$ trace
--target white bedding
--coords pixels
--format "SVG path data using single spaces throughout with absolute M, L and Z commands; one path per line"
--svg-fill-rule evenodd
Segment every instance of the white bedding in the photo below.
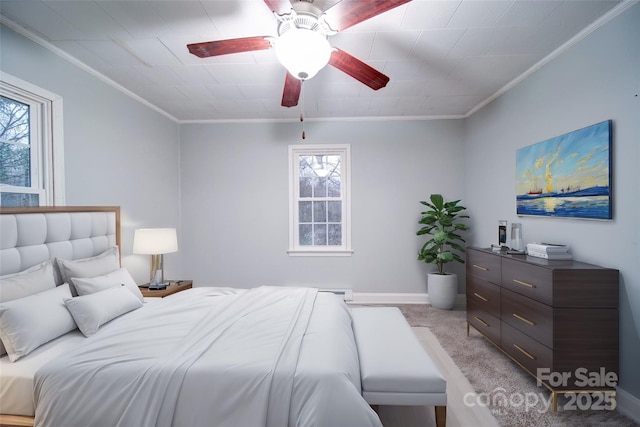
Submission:
M 85 342 L 85 336 L 78 330 L 74 330 L 40 347 L 27 356 L 15 362 L 11 362 L 6 354 L 0 358 L 0 414 L 6 414 L 28 416 L 34 416 L 35 412 L 33 398 L 34 379 L 36 371 L 50 361 L 54 360 L 66 354 L 80 346 Z M 145 298 L 145 304 L 152 304 L 161 300 L 157 298 Z
M 195 288 L 174 295 L 124 315 L 106 324 L 94 335 L 84 340 L 81 346 L 48 363 L 35 373 L 36 427 L 69 425 L 96 426 L 172 426 L 179 427 L 214 425 L 218 427 L 297 426 L 358 427 L 381 426 L 378 418 L 361 396 L 358 360 L 348 309 L 335 295 L 307 289 L 275 288 L 258 288 L 246 291 L 211 288 Z
M 58 358 L 81 345 L 85 338 L 79 330 L 74 330 L 40 347 L 27 356 L 15 362 L 10 362 L 8 356 L 4 355 L 0 360 L 0 414 L 6 414 L 30 416 L 34 416 L 33 389 L 35 372 L 50 361 Z

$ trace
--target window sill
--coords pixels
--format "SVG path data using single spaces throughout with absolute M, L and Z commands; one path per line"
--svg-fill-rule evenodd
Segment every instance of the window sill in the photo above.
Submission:
M 311 257 L 315 256 L 322 257 L 343 257 L 352 256 L 354 250 L 348 250 L 340 249 L 342 250 L 324 249 L 292 249 L 287 251 L 288 255 L 294 257 Z

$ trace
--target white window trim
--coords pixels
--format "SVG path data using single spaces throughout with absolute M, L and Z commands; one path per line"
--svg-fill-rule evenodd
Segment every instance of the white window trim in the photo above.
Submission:
M 316 145 L 289 145 L 289 247 L 288 251 L 289 256 L 351 256 L 353 252 L 351 245 L 351 175 L 350 144 L 321 144 Z M 299 193 L 299 181 L 298 176 L 299 170 L 298 155 L 320 154 L 344 155 L 341 179 L 341 188 L 343 192 L 343 205 L 342 209 L 343 227 L 343 244 L 339 247 L 331 247 L 323 246 L 314 247 L 298 245 L 298 220 L 297 197 Z
M 18 96 L 32 99 L 40 105 L 40 125 L 38 131 L 41 135 L 38 142 L 41 160 L 37 166 L 40 170 L 39 185 L 44 190 L 43 197 L 39 197 L 39 205 L 44 206 L 61 206 L 65 204 L 64 144 L 63 131 L 63 102 L 62 97 L 2 71 L 0 75 L 0 89 L 10 97 L 12 93 Z

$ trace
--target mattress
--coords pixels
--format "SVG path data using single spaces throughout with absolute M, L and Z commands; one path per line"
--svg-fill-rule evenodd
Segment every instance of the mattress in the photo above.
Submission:
M 34 377 L 36 371 L 50 361 L 54 360 L 80 346 L 85 338 L 79 330 L 75 330 L 56 339 L 42 346 L 27 356 L 15 362 L 10 362 L 8 356 L 4 355 L 0 360 L 0 413 L 5 414 L 31 416 L 35 414 L 33 397 Z

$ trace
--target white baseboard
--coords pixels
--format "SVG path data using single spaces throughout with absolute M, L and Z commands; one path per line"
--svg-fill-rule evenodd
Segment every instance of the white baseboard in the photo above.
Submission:
M 353 300 L 349 303 L 358 304 L 428 304 L 428 297 L 426 293 L 365 293 L 353 292 Z
M 617 386 L 616 391 L 617 410 L 622 414 L 630 418 L 636 422 L 640 423 L 640 399 L 636 397 L 630 393 L 618 387 Z
M 363 293 L 353 292 L 353 301 L 349 301 L 350 304 L 429 304 L 428 294 L 424 293 Z M 463 309 L 466 305 L 466 294 L 458 294 L 456 301 L 456 309 Z

